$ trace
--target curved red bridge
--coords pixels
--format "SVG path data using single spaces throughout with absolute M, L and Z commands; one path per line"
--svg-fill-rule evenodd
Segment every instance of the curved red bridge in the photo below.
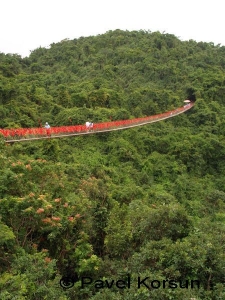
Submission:
M 194 102 L 189 101 L 189 103 L 183 106 L 176 109 L 159 114 L 151 116 L 140 118 L 99 123 L 94 123 L 92 128 L 87 128 L 86 125 L 65 126 L 57 127 L 51 127 L 50 129 L 42 128 L 26 128 L 4 129 L 0 129 L 0 135 L 3 135 L 6 143 L 14 142 L 18 142 L 34 140 L 54 138 L 59 138 L 71 136 L 89 134 L 118 130 L 144 125 L 150 123 L 157 122 L 165 119 L 170 118 L 185 112 L 194 106 Z M 186 102 L 189 100 L 185 100 Z

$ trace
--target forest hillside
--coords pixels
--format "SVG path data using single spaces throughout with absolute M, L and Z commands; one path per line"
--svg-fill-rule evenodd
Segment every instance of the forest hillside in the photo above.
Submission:
M 76 137 L 7 144 L 0 136 L 0 299 L 58 300 L 79 299 L 103 300 L 192 299 L 225 299 L 225 265 L 225 133 L 225 47 L 208 43 L 191 41 L 181 41 L 173 35 L 147 31 L 130 31 L 114 30 L 98 36 L 83 37 L 51 44 L 49 48 L 39 48 L 31 52 L 29 57 L 0 53 L 0 128 L 43 127 L 46 121 L 52 126 L 84 124 L 88 120 L 95 123 L 113 120 L 121 120 L 153 115 L 182 106 L 185 99 L 195 101 L 194 107 L 181 115 L 164 121 L 126 130 Z

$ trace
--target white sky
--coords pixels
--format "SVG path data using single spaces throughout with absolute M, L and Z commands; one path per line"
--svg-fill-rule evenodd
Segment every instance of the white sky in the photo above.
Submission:
M 67 38 L 72 39 L 86 36 L 102 34 L 110 30 L 120 29 L 123 30 L 143 30 L 158 31 L 173 34 L 182 40 L 187 40 L 192 39 L 197 41 L 212 42 L 216 45 L 218 44 L 225 45 L 225 15 L 224 10 L 225 4 L 225 0 L 113 0 L 0 0 L 0 52 L 7 53 L 16 53 L 22 56 L 29 56 L 30 52 L 39 47 L 48 47 L 50 44 L 55 43 Z

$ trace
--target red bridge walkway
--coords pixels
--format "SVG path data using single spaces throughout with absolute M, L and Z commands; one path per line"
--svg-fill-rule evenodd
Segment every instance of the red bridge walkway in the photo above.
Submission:
M 86 125 L 65 126 L 57 127 L 51 127 L 50 129 L 40 128 L 27 128 L 5 129 L 0 129 L 0 135 L 3 135 L 5 139 L 5 142 L 9 143 L 36 140 L 54 138 L 60 138 L 72 136 L 90 134 L 119 130 L 130 128 L 137 126 L 141 126 L 150 123 L 156 122 L 173 117 L 182 113 L 190 109 L 194 104 L 194 102 L 189 101 L 190 103 L 176 109 L 159 114 L 151 116 L 140 118 L 99 123 L 94 124 L 92 129 L 87 129 Z M 189 100 L 184 100 L 187 102 Z

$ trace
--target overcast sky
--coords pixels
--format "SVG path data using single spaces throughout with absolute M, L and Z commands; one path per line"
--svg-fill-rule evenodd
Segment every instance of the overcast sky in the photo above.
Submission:
M 212 42 L 216 45 L 218 44 L 225 45 L 225 35 L 224 31 L 225 25 L 224 8 L 225 4 L 224 0 L 134 0 L 0 0 L 0 7 L 1 12 L 0 21 L 0 52 L 7 53 L 16 53 L 22 56 L 29 56 L 30 52 L 39 47 L 47 47 L 51 44 L 67 38 L 72 39 L 86 36 L 102 34 L 110 30 L 120 29 L 123 30 L 143 30 L 158 31 L 173 34 L 182 40 L 187 40 L 192 39 L 198 41 Z

